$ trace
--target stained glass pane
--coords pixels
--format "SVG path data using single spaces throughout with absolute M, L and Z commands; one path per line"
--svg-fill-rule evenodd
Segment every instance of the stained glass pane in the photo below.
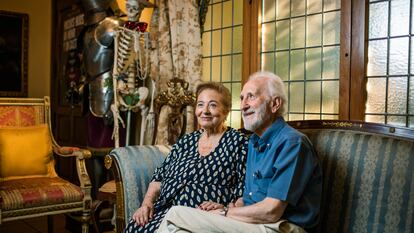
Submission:
M 275 23 L 267 23 L 262 25 L 262 51 L 272 51 L 276 48 L 274 48 L 276 36 L 275 38 Z
M 385 121 L 385 117 L 380 115 L 369 115 L 367 114 L 365 118 L 365 121 L 368 122 L 380 123 L 384 123 Z
M 238 26 L 233 28 L 233 53 L 237 53 L 242 52 L 242 37 L 243 39 L 242 30 L 242 26 Z
M 404 126 L 405 128 L 406 124 L 406 117 L 404 116 L 388 116 L 387 120 L 387 124 L 398 126 Z
M 306 99 L 305 112 L 308 113 L 318 113 L 320 112 L 321 100 L 321 82 L 306 82 Z
M 222 81 L 225 82 L 231 81 L 231 56 L 223 56 L 222 59 Z
M 228 27 L 232 26 L 233 15 L 232 12 L 232 1 L 227 1 L 223 2 L 223 27 Z
M 304 120 L 304 114 L 289 114 L 289 121 L 300 120 Z
M 306 49 L 306 69 L 307 73 L 306 78 L 308 80 L 321 79 L 321 67 L 322 69 L 321 60 L 321 48 L 314 48 L 310 49 Z
M 327 47 L 323 49 L 323 79 L 337 79 L 339 78 L 340 64 L 339 62 L 340 50 L 339 46 L 335 46 L 331 47 Z
M 207 33 L 203 33 L 202 37 L 203 51 L 203 56 L 210 56 L 211 50 L 211 32 L 205 32 Z
M 276 19 L 282 19 L 289 18 L 290 14 L 290 0 L 276 0 Z
M 394 36 L 405 35 L 409 33 L 409 28 L 410 4 L 410 0 L 392 0 L 391 3 L 391 25 L 397 25 L 399 26 L 392 27 L 390 28 L 391 32 L 391 36 Z
M 291 13 L 291 17 L 306 15 L 305 14 L 306 5 L 305 7 L 306 1 L 300 0 L 291 0 L 291 8 L 292 12 Z
M 262 11 L 263 18 L 263 22 L 267 22 L 270 21 L 275 20 L 275 16 L 276 16 L 275 12 L 276 8 L 276 1 L 274 0 L 264 0 L 263 3 L 263 8 L 262 6 L 263 13 Z
M 329 12 L 324 14 L 323 31 L 323 37 L 324 39 L 323 44 L 327 45 L 334 44 L 338 44 L 340 40 L 340 12 Z
M 385 111 L 386 86 L 386 79 L 384 78 L 369 78 L 367 82 L 367 98 L 366 113 L 384 113 Z
M 262 55 L 262 69 L 266 71 L 274 72 L 274 54 L 272 53 L 267 53 Z
M 305 45 L 305 17 L 301 17 L 299 18 L 295 18 L 291 20 L 291 37 L 292 35 L 291 42 L 291 48 L 303 48 Z
M 410 62 L 410 74 L 414 74 L 414 39 L 412 36 L 411 41 L 411 48 L 410 59 L 411 57 Z
M 289 47 L 289 41 L 290 31 L 289 33 L 290 27 L 290 20 L 281 20 L 283 21 L 278 21 L 276 24 L 276 47 L 278 50 L 283 49 L 288 49 Z M 269 38 L 262 38 L 267 40 Z
M 221 30 L 217 30 L 212 32 L 212 45 L 211 43 L 212 49 L 212 54 L 213 56 L 218 55 L 221 53 Z
M 290 83 L 290 93 L 296 93 L 292 95 L 290 95 L 289 100 L 290 111 L 295 112 L 303 112 L 304 105 L 304 101 L 303 94 L 299 94 L 302 93 L 304 93 L 304 83 L 302 82 L 292 82 L 294 83 Z
M 242 128 L 241 127 L 241 112 L 239 111 L 231 111 L 231 122 L 230 126 L 236 129 Z M 239 106 L 236 107 L 239 108 Z
M 221 54 L 230 54 L 232 49 L 232 37 L 231 39 L 232 33 L 232 29 L 230 28 L 226 28 L 228 29 L 223 29 L 222 40 L 222 49 Z
M 206 16 L 204 26 L 203 24 L 204 30 L 210 30 L 211 28 L 211 24 L 212 24 L 211 20 L 212 16 L 212 8 L 210 4 L 208 7 L 208 10 Z
M 396 75 L 407 74 L 408 72 L 408 53 L 409 51 L 408 38 L 396 38 L 390 40 L 390 48 L 389 69 L 389 75 Z
M 373 38 L 386 37 L 388 32 L 388 28 L 389 27 L 383 26 L 388 24 L 388 2 L 377 2 L 379 3 L 372 4 L 370 5 L 369 26 L 369 38 L 371 39 Z
M 212 65 L 211 76 L 211 80 L 216 82 L 220 82 L 221 61 L 220 63 L 221 58 L 219 57 L 213 57 L 212 60 Z
M 409 92 L 408 96 L 409 94 L 409 114 L 414 115 L 414 77 L 410 77 L 410 79 L 408 80 L 410 80 L 409 84 L 410 88 Z
M 324 0 L 324 10 L 327 11 L 333 10 L 340 9 L 341 5 L 341 0 Z
M 203 61 L 203 68 L 202 73 L 203 71 L 202 80 L 205 81 L 210 81 L 210 58 L 204 58 Z
M 400 114 L 405 114 L 407 113 L 406 109 L 407 103 L 407 78 L 405 77 L 391 77 L 393 78 L 389 78 L 388 89 L 388 97 L 387 108 L 388 106 L 387 112 L 389 113 Z
M 320 119 L 320 115 L 318 114 L 305 114 L 305 120 L 318 120 Z
M 232 96 L 232 104 L 234 109 L 240 109 L 240 98 L 241 84 L 239 83 L 233 83 L 232 86 L 231 92 L 235 94 L 233 95 Z
M 307 29 L 306 38 L 306 45 L 309 46 L 320 46 L 322 41 L 322 15 L 320 14 L 319 14 L 307 17 L 307 26 L 306 31 Z
M 327 119 L 338 120 L 339 119 L 338 115 L 331 114 L 333 115 L 322 115 L 322 118 L 320 119 Z
M 323 82 L 322 83 L 322 113 L 329 113 L 333 114 L 339 112 L 339 81 L 325 81 Z
M 233 25 L 241 25 L 243 22 L 243 1 L 237 0 L 233 0 L 233 5 L 234 9 L 233 10 L 234 14 Z
M 305 73 L 304 60 L 305 62 L 304 54 L 304 50 L 296 50 L 291 52 L 290 78 L 292 80 L 304 80 L 305 76 L 304 71 Z
M 289 80 L 289 52 L 287 51 L 283 51 L 285 52 L 276 52 L 276 74 L 279 75 L 282 80 Z
M 307 12 L 308 14 L 319 13 L 322 11 L 322 4 L 323 0 L 307 0 Z
M 241 81 L 242 73 L 242 55 L 233 55 L 232 74 L 232 81 Z
M 367 75 L 370 76 L 375 76 L 386 75 L 387 63 L 387 41 L 385 40 L 376 40 L 374 41 L 369 41 L 368 52 L 368 56 Z
M 212 29 L 214 29 L 221 28 L 222 24 L 222 4 L 220 3 L 213 5 L 213 9 L 212 14 L 213 14 L 212 25 Z

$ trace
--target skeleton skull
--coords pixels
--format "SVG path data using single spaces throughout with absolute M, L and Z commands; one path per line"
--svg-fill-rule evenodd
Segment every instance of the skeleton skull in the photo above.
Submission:
M 139 20 L 141 13 L 145 6 L 144 5 L 139 3 L 138 0 L 127 0 L 126 3 L 126 8 L 127 12 L 128 20 L 129 21 L 135 22 Z

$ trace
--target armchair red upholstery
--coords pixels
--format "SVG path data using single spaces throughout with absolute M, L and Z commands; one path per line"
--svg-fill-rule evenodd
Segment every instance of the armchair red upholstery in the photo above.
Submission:
M 55 142 L 51 129 L 49 96 L 42 99 L 16 98 L 0 98 L 0 224 L 3 222 L 34 217 L 64 213 L 81 212 L 82 232 L 88 232 L 89 226 L 91 202 L 91 184 L 84 161 L 91 156 L 90 151 L 72 147 L 61 147 Z M 75 158 L 80 187 L 59 177 L 54 168 L 54 154 Z

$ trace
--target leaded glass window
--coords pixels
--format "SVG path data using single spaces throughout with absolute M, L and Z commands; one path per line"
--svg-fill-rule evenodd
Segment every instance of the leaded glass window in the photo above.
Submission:
M 367 98 L 365 120 L 371 122 L 375 122 L 396 125 L 407 127 L 414 127 L 414 62 L 413 24 L 414 20 L 413 13 L 414 5 L 412 1 L 408 0 L 386 0 L 376 1 L 370 0 L 369 6 L 368 47 L 367 86 Z
M 284 80 L 289 100 L 287 119 L 292 120 L 315 119 L 337 119 L 339 112 L 339 68 L 340 40 L 340 28 L 341 0 L 261 0 L 261 15 L 260 24 L 261 28 L 260 49 L 260 62 L 261 70 L 274 72 Z

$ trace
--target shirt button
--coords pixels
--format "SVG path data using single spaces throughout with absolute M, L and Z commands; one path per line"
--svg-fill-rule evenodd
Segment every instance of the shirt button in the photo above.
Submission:
M 267 144 L 267 147 L 271 146 L 269 145 L 271 144 Z
M 252 196 L 252 192 L 249 192 L 249 196 Z

